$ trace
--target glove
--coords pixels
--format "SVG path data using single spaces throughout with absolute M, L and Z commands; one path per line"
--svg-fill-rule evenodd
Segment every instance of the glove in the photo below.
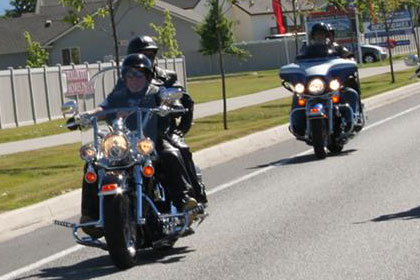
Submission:
M 68 119 L 66 123 L 66 126 L 69 130 L 73 131 L 79 129 L 80 125 L 76 123 L 76 121 L 74 117 L 72 117 Z

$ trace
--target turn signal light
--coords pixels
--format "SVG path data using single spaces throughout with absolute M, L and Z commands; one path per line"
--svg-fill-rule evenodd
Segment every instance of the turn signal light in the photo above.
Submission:
M 340 102 L 340 97 L 338 95 L 334 95 L 333 97 L 332 95 L 332 102 L 335 104 Z
M 86 182 L 91 183 L 95 183 L 97 179 L 97 174 L 94 172 L 88 172 L 85 174 L 85 178 Z
M 107 192 L 114 191 L 118 189 L 118 185 L 116 184 L 105 184 L 107 185 L 103 185 L 101 189 L 101 192 Z
M 306 105 L 306 99 L 302 98 L 301 98 L 299 99 L 298 100 L 298 105 L 302 107 Z
M 147 166 L 143 167 L 143 168 L 142 172 L 145 177 L 152 177 L 154 173 L 154 168 L 151 166 Z
M 320 112 L 320 109 L 318 108 L 313 108 L 309 111 L 311 111 L 311 113 L 316 113 Z

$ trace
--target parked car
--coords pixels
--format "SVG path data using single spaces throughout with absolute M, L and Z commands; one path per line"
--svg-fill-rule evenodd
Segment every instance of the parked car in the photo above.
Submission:
M 372 63 L 378 61 L 383 60 L 387 58 L 387 49 L 379 46 L 367 44 L 362 44 L 361 47 L 362 54 L 362 58 L 364 63 Z

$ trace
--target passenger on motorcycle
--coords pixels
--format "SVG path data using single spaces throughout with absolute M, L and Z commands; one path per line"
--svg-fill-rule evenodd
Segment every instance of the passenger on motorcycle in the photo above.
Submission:
M 207 199 L 204 185 L 197 175 L 196 169 L 189 146 L 184 142 L 184 137 L 190 129 L 192 124 L 193 118 L 194 102 L 190 95 L 184 90 L 185 93 L 181 99 L 181 104 L 187 111 L 177 120 L 174 118 L 171 119 L 170 129 L 166 135 L 166 140 L 181 152 L 182 159 L 189 176 L 189 181 L 193 187 L 196 199 L 200 202 L 207 203 Z M 147 56 L 152 61 L 153 67 L 153 83 L 158 86 L 184 88 L 178 82 L 176 72 L 169 70 L 162 69 L 157 65 L 156 56 L 159 48 L 150 36 L 137 36 L 129 42 L 127 50 L 127 55 L 140 53 Z M 123 84 L 115 86 L 116 88 L 125 86 Z
M 193 198 L 194 192 L 189 180 L 189 175 L 185 168 L 180 151 L 167 140 L 167 134 L 170 130 L 170 118 L 153 115 L 144 131 L 146 135 L 156 142 L 156 150 L 159 156 L 158 162 L 156 162 L 156 172 L 158 179 L 168 192 L 168 196 L 179 211 L 186 211 L 197 207 L 197 201 Z M 122 78 L 124 86 L 108 95 L 105 101 L 97 108 L 89 113 L 94 113 L 104 110 L 134 106 L 151 108 L 158 107 L 161 103 L 159 96 L 164 87 L 159 87 L 152 83 L 153 73 L 153 66 L 150 60 L 144 54 L 131 54 L 124 60 L 122 68 Z M 83 180 L 82 195 L 82 215 L 80 221 L 82 223 L 98 220 L 99 200 L 97 194 L 98 188 L 96 184 L 90 184 Z M 86 227 L 82 229 L 92 237 L 97 238 L 101 236 L 101 232 L 97 228 L 91 227 Z M 126 122 L 129 129 L 135 129 L 137 123 L 134 115 L 127 118 Z
M 296 58 L 296 60 L 321 57 L 340 57 L 346 59 L 354 57 L 352 53 L 346 48 L 340 45 L 335 42 L 335 31 L 331 25 L 321 22 L 316 24 L 311 28 L 310 39 L 310 45 L 302 48 L 299 55 Z M 349 76 L 343 84 L 346 90 L 353 90 L 358 93 L 355 95 L 343 95 L 342 101 L 349 104 L 358 117 L 358 121 L 355 127 L 355 131 L 359 131 L 363 128 L 362 111 L 363 106 L 360 99 L 360 90 L 358 78 L 358 73 L 356 72 Z M 298 98 L 295 93 L 292 103 L 292 110 L 298 107 L 297 102 Z M 296 119 L 294 123 L 298 124 L 304 121 Z M 295 118 L 303 118 L 302 117 L 297 114 Z M 303 130 L 305 126 L 302 126 L 299 131 Z

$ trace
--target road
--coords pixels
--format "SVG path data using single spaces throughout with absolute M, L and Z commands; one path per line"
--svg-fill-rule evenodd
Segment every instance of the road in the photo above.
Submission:
M 55 146 L 79 142 L 81 138 L 78 131 L 72 132 L 38 138 L 0 144 L 0 155 L 6 155 L 15 153 L 40 149 Z M 276 88 L 248 95 L 231 98 L 227 99 L 227 110 L 229 111 L 260 104 L 271 101 L 277 100 L 291 95 L 291 93 L 282 87 Z M 195 105 L 194 114 L 194 119 L 197 119 L 221 113 L 223 108 L 222 104 L 222 100 L 212 101 Z M 389 66 L 379 66 L 381 67 L 362 68 L 359 73 L 361 78 L 373 76 L 389 72 Z M 395 71 L 401 71 L 409 68 L 401 61 L 396 61 L 394 67 Z
M 209 188 L 210 216 L 194 235 L 180 240 L 174 249 L 166 253 L 142 252 L 137 266 L 127 271 L 119 271 L 114 268 L 106 252 L 96 249 L 75 247 L 67 230 L 50 226 L 16 239 L 0 243 L 0 276 L 10 272 L 11 278 L 4 277 L 0 279 L 181 279 L 342 279 L 418 279 L 420 272 L 418 261 L 420 257 L 420 192 L 420 130 L 418 124 L 420 117 L 420 93 L 388 105 L 369 111 L 369 123 L 363 132 L 346 145 L 343 153 L 337 156 L 328 156 L 326 160 L 316 160 L 309 146 L 295 141 L 291 138 L 279 144 L 214 167 L 204 170 L 204 177 Z

